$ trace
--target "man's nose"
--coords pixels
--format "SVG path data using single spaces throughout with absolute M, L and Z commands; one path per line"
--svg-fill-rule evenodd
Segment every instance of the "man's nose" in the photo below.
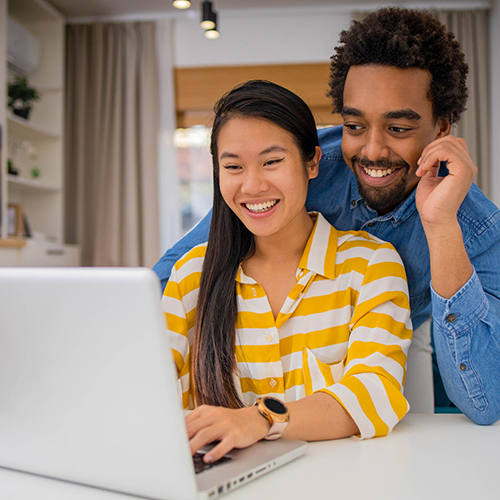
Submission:
M 366 139 L 362 151 L 362 155 L 370 160 L 375 161 L 382 158 L 387 158 L 390 153 L 389 148 L 386 142 L 385 134 L 381 131 L 376 129 L 372 129 L 368 131 L 365 137 Z
M 264 172 L 259 168 L 249 168 L 245 173 L 244 180 L 242 186 L 242 192 L 251 195 L 255 195 L 268 190 L 269 185 Z

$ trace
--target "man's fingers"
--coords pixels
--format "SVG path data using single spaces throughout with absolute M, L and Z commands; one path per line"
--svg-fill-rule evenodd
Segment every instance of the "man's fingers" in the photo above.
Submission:
M 420 167 L 421 166 L 428 163 L 430 157 L 435 156 L 439 156 L 438 161 L 451 161 L 456 160 L 464 163 L 471 162 L 468 152 L 466 141 L 461 138 L 457 138 L 450 135 L 443 138 L 438 139 L 432 142 L 425 147 L 418 162 Z
M 466 141 L 462 138 L 457 138 L 458 143 L 461 145 L 467 155 L 469 155 L 469 153 Z
M 469 166 L 473 165 L 471 160 L 466 154 L 465 150 L 455 144 L 445 143 L 440 143 L 427 148 L 424 151 L 419 161 L 419 168 L 417 171 L 417 175 L 422 176 L 427 172 L 431 172 L 431 175 L 434 176 L 434 169 L 436 176 L 439 170 L 440 163 L 445 161 L 451 174 L 454 170 L 454 167 L 459 167 L 461 164 L 460 170 L 462 173 L 464 166 Z
M 428 155 L 426 158 L 421 160 L 418 168 L 415 175 L 422 177 L 424 176 L 429 177 L 437 177 L 439 172 L 440 162 L 435 160 L 433 164 L 429 159 Z

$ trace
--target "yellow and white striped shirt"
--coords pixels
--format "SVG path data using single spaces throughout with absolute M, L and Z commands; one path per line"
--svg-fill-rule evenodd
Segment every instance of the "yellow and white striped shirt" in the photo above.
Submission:
M 253 404 L 257 397 L 272 395 L 286 402 L 294 401 L 319 391 L 327 392 L 338 400 L 357 424 L 362 439 L 387 434 L 408 411 L 409 406 L 403 394 L 407 356 L 412 334 L 406 274 L 400 257 L 392 246 L 364 232 L 338 231 L 319 214 L 313 214 L 316 220 L 296 272 L 297 282 L 291 290 L 275 320 L 264 290 L 256 281 L 245 275 L 240 265 L 235 281 L 238 305 L 235 339 L 235 351 L 241 399 L 247 405 Z M 194 406 L 194 391 L 190 381 L 190 346 L 193 340 L 197 299 L 206 243 L 194 248 L 175 264 L 161 303 L 165 313 L 170 343 L 180 379 L 183 407 L 191 410 Z

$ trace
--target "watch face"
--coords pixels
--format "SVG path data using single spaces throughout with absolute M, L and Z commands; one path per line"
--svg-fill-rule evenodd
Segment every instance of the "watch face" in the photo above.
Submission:
M 276 399 L 266 398 L 264 401 L 265 406 L 271 411 L 278 414 L 284 414 L 288 411 L 287 410 L 284 404 L 277 400 Z

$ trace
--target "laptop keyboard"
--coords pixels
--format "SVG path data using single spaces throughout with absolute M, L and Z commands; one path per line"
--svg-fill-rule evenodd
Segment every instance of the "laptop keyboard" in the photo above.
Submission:
M 225 456 L 218 460 L 212 463 L 206 463 L 203 461 L 204 453 L 198 453 L 198 452 L 193 455 L 193 461 L 195 469 L 195 473 L 197 474 L 216 466 L 231 460 L 231 457 Z

